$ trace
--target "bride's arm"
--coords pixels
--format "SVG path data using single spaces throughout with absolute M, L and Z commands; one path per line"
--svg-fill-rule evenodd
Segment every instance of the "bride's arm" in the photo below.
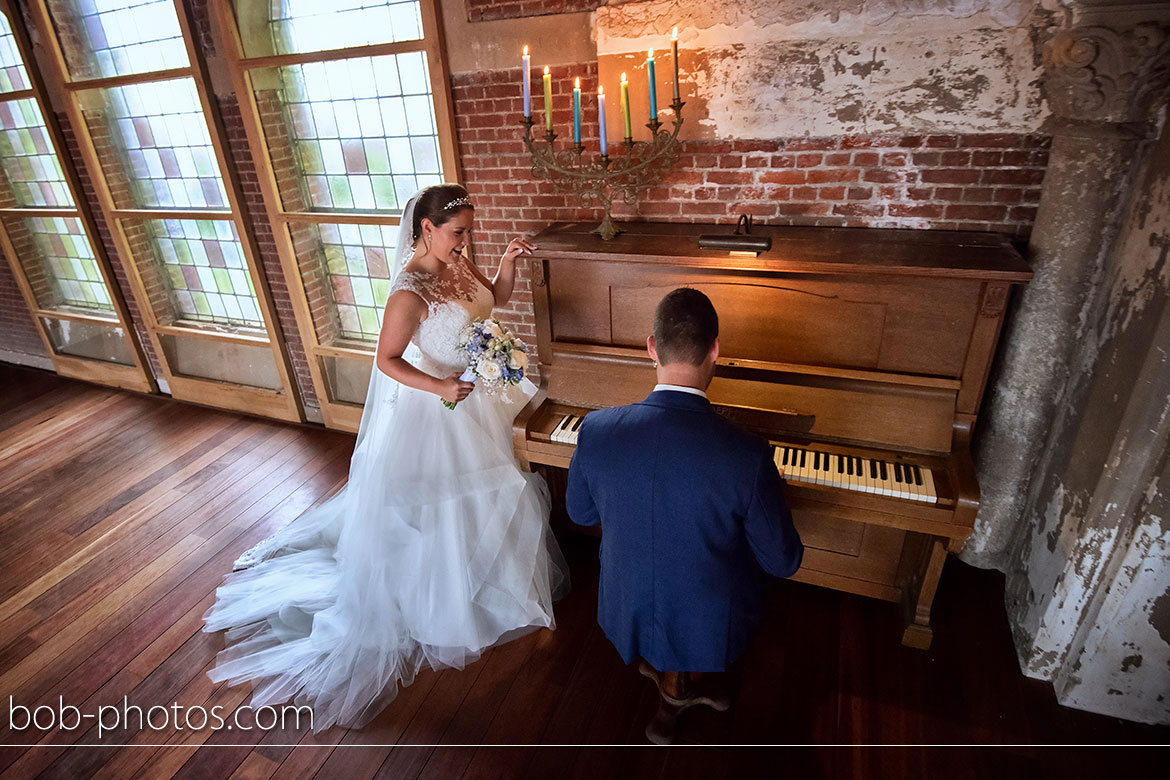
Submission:
M 515 261 L 518 256 L 526 252 L 530 254 L 537 247 L 524 238 L 517 237 L 511 240 L 507 248 L 501 257 L 499 267 L 491 285 L 494 297 L 494 305 L 498 307 L 504 305 L 509 301 L 514 289 L 515 277 Z
M 427 314 L 427 305 L 418 295 L 406 290 L 398 290 L 390 296 L 385 309 L 375 357 L 377 368 L 386 375 L 407 386 L 435 394 L 448 401 L 455 403 L 466 398 L 474 387 L 472 383 L 458 380 L 458 374 L 442 379 L 431 376 L 412 365 L 402 357 L 415 331 Z
M 510 242 L 505 252 L 501 257 L 498 269 L 491 283 L 471 263 L 467 264 L 484 285 L 493 292 L 494 307 L 503 306 L 509 301 L 515 287 L 515 261 L 518 256 L 526 252 L 531 253 L 537 247 L 522 237 L 516 237 Z

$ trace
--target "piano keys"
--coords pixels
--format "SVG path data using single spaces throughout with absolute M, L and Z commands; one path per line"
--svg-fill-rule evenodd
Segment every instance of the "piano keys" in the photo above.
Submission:
M 772 237 L 772 249 L 752 258 L 697 247 L 698 235 L 715 231 L 712 226 L 636 223 L 612 241 L 598 241 L 589 225 L 557 224 L 535 237 L 539 248 L 528 261 L 536 325 L 540 388 L 514 422 L 513 445 L 521 464 L 546 471 L 553 486 L 564 482 L 551 471 L 568 467 L 583 418 L 591 410 L 641 401 L 655 386 L 655 370 L 644 348 L 658 300 L 676 286 L 692 286 L 710 296 L 720 316 L 720 360 L 708 394 L 717 413 L 771 441 L 777 466 L 785 471 L 787 497 L 806 548 L 804 563 L 794 579 L 902 604 L 904 645 L 929 647 L 932 600 L 948 552 L 959 552 L 973 525 L 980 497 L 969 446 L 1011 290 L 1029 280 L 1032 274 L 1006 237 L 996 234 L 901 230 L 786 227 L 754 228 Z
M 771 442 L 773 459 L 788 481 L 930 503 L 937 503 L 933 474 L 928 467 L 892 460 L 886 460 L 858 455 L 831 453 L 815 449 L 776 442 Z M 558 422 L 550 436 L 551 441 L 575 445 L 580 426 L 584 419 L 583 414 L 565 414 Z

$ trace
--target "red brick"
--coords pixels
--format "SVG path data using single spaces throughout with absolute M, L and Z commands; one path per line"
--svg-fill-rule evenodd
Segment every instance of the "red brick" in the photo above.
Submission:
M 833 186 L 829 187 L 820 187 L 818 191 L 818 198 L 822 200 L 828 200 L 833 201 L 845 199 L 846 191 L 846 186 Z
M 905 181 L 907 178 L 907 174 L 901 170 L 893 170 L 877 168 L 867 170 L 863 173 L 862 178 L 865 182 L 886 183 L 891 183 Z
M 1007 208 L 999 205 L 969 205 L 949 204 L 946 209 L 946 219 L 963 220 L 999 221 L 1007 215 Z
M 861 167 L 867 167 L 878 166 L 880 158 L 887 155 L 880 155 L 876 152 L 855 152 L 852 157 L 852 161 L 853 165 Z
M 974 169 L 938 169 L 921 171 L 920 178 L 924 183 L 969 184 L 979 182 L 982 171 Z
M 1019 146 L 1021 142 L 1021 136 L 1014 134 L 994 133 L 996 134 L 967 134 L 960 137 L 960 145 L 969 148 L 1009 148 Z
M 920 204 L 916 205 L 900 204 L 889 204 L 888 211 L 890 216 L 899 217 L 908 217 L 934 219 L 942 218 L 943 212 L 943 206 L 936 204 Z
M 804 153 L 796 155 L 796 166 L 800 168 L 806 168 L 818 166 L 822 163 L 823 155 L 818 153 Z
M 847 193 L 847 198 L 851 200 L 862 200 L 870 198 L 873 192 L 873 188 L 869 187 L 849 187 Z
M 822 216 L 828 214 L 830 209 L 830 204 L 826 203 L 817 203 L 783 203 L 777 204 L 777 213 L 781 216 Z
M 725 154 L 719 159 L 719 168 L 739 168 L 743 167 L 743 156 L 736 154 Z
M 1044 179 L 1044 170 L 1034 169 L 989 169 L 984 171 L 982 181 L 986 184 L 998 184 L 1024 186 L 1039 185 Z
M 753 173 L 744 171 L 725 171 L 718 170 L 706 172 L 706 182 L 720 184 L 747 184 L 753 182 Z
M 859 176 L 859 170 L 851 168 L 840 168 L 836 169 L 817 169 L 808 171 L 807 181 L 811 183 L 848 182 L 857 180 Z
M 929 148 L 956 148 L 959 144 L 959 137 L 952 135 L 932 135 L 924 138 L 922 145 Z
M 759 176 L 759 182 L 766 184 L 803 184 L 806 180 L 806 172 L 802 170 L 783 170 L 761 173 Z
M 832 213 L 841 216 L 870 217 L 884 216 L 885 207 L 880 204 L 851 203 L 837 204 L 833 206 Z
M 875 135 L 873 136 L 846 136 L 841 139 L 840 148 L 845 149 L 894 147 L 899 145 L 899 138 L 894 136 L 882 135 Z
M 992 201 L 994 190 L 991 188 L 972 187 L 964 189 L 961 200 L 970 203 L 987 203 Z

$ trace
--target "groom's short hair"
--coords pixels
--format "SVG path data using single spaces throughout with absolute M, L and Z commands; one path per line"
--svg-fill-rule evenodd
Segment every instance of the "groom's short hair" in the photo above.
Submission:
M 696 289 L 683 287 L 673 290 L 664 297 L 657 306 L 654 322 L 654 339 L 659 362 L 663 364 L 678 363 L 701 365 L 709 353 L 718 335 L 718 316 L 708 297 Z

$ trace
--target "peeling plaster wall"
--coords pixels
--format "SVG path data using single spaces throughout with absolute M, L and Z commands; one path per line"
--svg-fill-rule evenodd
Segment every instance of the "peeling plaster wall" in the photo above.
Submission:
M 679 26 L 681 98 L 687 102 L 683 137 L 736 139 L 817 136 L 908 130 L 939 132 L 1034 132 L 1046 117 L 1037 85 L 1042 71 L 1033 40 L 1058 14 L 1056 0 L 832 0 L 828 2 L 775 2 L 771 0 L 726 0 L 681 4 L 672 0 L 654 0 L 599 8 L 595 16 L 600 82 L 615 93 L 620 69 L 630 73 L 633 107 L 640 110 L 645 98 L 632 93 L 645 90 L 645 50 L 652 45 L 660 54 L 657 67 L 660 118 L 666 118 L 672 66 L 668 55 L 671 26 Z M 609 129 L 618 133 L 616 120 Z
M 1059 700 L 1066 705 L 1153 723 L 1170 723 L 1170 391 L 1170 134 L 1166 130 L 1148 153 L 1148 170 L 1128 213 L 1119 240 L 1104 269 L 1041 463 L 1008 576 L 1009 609 L 1025 674 L 1053 681 Z

